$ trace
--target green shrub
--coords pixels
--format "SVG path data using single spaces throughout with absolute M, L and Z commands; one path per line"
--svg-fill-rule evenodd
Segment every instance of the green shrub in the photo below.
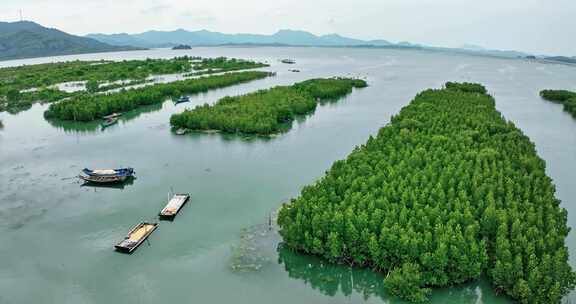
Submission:
M 411 263 L 405 263 L 400 267 L 396 268 L 388 274 L 384 281 L 384 287 L 389 294 L 414 302 L 423 302 L 427 301 L 427 298 L 431 291 L 429 288 L 424 288 L 425 283 L 422 275 L 419 269 L 419 265 Z

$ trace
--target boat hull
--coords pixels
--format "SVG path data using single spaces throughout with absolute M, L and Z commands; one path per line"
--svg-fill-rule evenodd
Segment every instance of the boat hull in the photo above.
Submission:
M 102 122 L 101 128 L 104 129 L 118 123 L 118 118 L 113 118 L 108 120 L 103 123 Z
M 79 175 L 79 178 L 83 180 L 88 183 L 101 184 L 117 184 L 125 182 L 129 177 L 130 176 L 89 176 Z

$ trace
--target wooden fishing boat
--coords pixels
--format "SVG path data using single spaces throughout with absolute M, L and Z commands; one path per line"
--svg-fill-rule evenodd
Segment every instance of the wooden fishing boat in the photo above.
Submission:
M 107 169 L 98 169 L 93 170 L 91 169 L 85 168 L 81 171 L 85 174 L 89 176 L 133 176 L 135 173 L 134 169 L 129 167 L 125 167 L 127 168 Z
M 122 183 L 126 181 L 126 180 L 130 177 L 125 175 L 121 176 L 114 176 L 116 175 L 108 176 L 89 176 L 79 175 L 79 178 L 83 180 L 88 183 L 101 184 L 109 184 Z
M 132 253 L 141 244 L 142 244 L 157 227 L 158 223 L 141 222 L 130 230 L 128 234 L 124 239 L 114 246 L 117 251 L 128 253 Z
M 105 120 L 101 125 L 102 129 L 104 129 L 108 127 L 117 123 L 119 119 L 118 117 L 114 117 L 114 118 L 105 119 Z
M 285 64 L 294 64 L 296 63 L 295 60 L 291 59 L 282 59 L 281 62 Z
M 120 117 L 123 114 L 121 113 L 113 113 L 109 115 L 107 115 L 102 117 L 102 119 L 106 120 Z
M 189 100 L 191 99 L 187 96 L 181 96 L 181 97 L 175 100 L 174 101 L 175 104 L 183 103 L 191 101 Z
M 174 218 L 180 210 L 186 203 L 189 200 L 190 196 L 189 194 L 175 194 L 169 201 L 167 205 L 160 211 L 159 215 L 160 219 L 171 220 L 175 219 Z

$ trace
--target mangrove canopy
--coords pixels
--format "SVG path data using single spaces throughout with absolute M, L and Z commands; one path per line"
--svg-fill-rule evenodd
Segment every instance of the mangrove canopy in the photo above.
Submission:
M 358 88 L 367 86 L 364 80 L 345 78 L 332 78 L 328 79 L 312 79 L 289 86 L 280 86 L 244 95 L 223 98 L 213 105 L 204 104 L 192 110 L 187 110 L 182 113 L 173 115 L 170 121 L 172 126 L 178 128 L 185 128 L 195 130 L 217 130 L 229 133 L 238 133 L 267 135 L 279 132 L 282 128 L 284 123 L 292 121 L 296 115 L 306 114 L 314 111 L 319 101 L 339 98 L 351 92 L 353 88 Z
M 576 118 L 576 92 L 569 91 L 565 90 L 544 90 L 540 92 L 540 96 L 546 100 L 562 104 L 565 111 L 571 114 Z
M 144 87 L 130 89 L 108 94 L 81 95 L 56 103 L 51 104 L 47 111 L 44 113 L 46 118 L 52 118 L 64 120 L 85 121 L 91 121 L 116 112 L 122 112 L 134 109 L 143 105 L 148 105 L 165 101 L 168 97 L 177 97 L 183 94 L 194 94 L 267 77 L 273 75 L 272 73 L 256 71 L 245 71 L 213 76 L 184 80 Z
M 285 245 L 294 250 L 323 257 L 333 262 L 368 267 L 386 274 L 384 288 L 387 293 L 415 302 L 425 301 L 432 287 L 451 286 L 487 276 L 496 290 L 524 303 L 559 303 L 562 297 L 574 288 L 575 276 L 568 262 L 568 250 L 565 243 L 569 230 L 566 211 L 555 196 L 555 186 L 545 172 L 545 163 L 536 153 L 534 144 L 511 122 L 505 120 L 495 108 L 495 102 L 482 86 L 475 84 L 449 84 L 443 89 L 427 90 L 421 93 L 373 137 L 352 152 L 345 160 L 336 161 L 324 177 L 314 184 L 304 187 L 299 197 L 282 206 L 278 220 Z

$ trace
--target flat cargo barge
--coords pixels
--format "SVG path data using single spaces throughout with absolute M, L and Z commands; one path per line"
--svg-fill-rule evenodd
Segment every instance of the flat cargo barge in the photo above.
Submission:
M 160 219 L 172 220 L 180 210 L 186 203 L 189 200 L 190 196 L 189 194 L 175 194 L 169 201 L 167 205 L 160 211 L 159 215 Z
M 128 253 L 132 253 L 135 249 L 145 241 L 148 237 L 157 227 L 159 223 L 154 223 L 142 222 L 137 225 L 131 229 L 127 236 L 120 242 L 114 246 L 117 251 Z

